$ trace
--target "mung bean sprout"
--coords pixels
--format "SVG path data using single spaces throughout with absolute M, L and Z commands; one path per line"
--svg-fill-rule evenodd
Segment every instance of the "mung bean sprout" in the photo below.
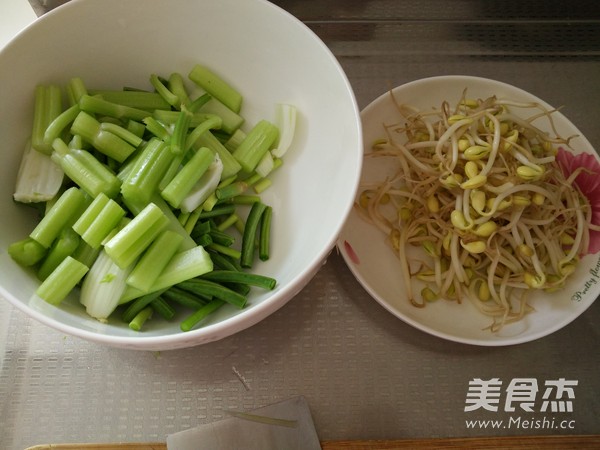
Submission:
M 399 113 L 399 120 L 393 124 L 384 124 L 382 138 L 375 142 L 364 158 L 389 158 L 397 168 L 394 175 L 382 180 L 362 184 L 355 207 L 363 218 L 379 228 L 398 257 L 410 303 L 420 308 L 440 299 L 461 303 L 468 299 L 484 314 L 491 318 L 489 329 L 495 331 L 533 311 L 527 299 L 534 290 L 553 291 L 562 288 L 588 247 L 590 229 L 597 229 L 591 222 L 591 207 L 574 182 L 581 168 L 571 174 L 564 174 L 555 157 L 560 146 L 568 148 L 571 137 L 561 137 L 556 131 L 552 116 L 556 110 L 549 110 L 536 102 L 526 103 L 497 98 L 470 99 L 465 89 L 454 107 L 447 101 L 429 110 L 420 110 L 400 102 L 390 93 Z M 413 246 L 422 249 L 415 253 Z

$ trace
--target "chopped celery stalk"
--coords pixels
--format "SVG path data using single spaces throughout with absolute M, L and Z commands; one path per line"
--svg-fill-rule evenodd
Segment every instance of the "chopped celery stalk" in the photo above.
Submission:
M 165 230 L 160 234 L 143 254 L 136 264 L 133 270 L 127 280 L 127 284 L 143 291 L 149 291 L 153 284 L 175 254 L 179 251 L 183 238 L 180 234 L 174 232 L 169 230 Z
M 69 80 L 66 88 L 67 94 L 68 99 L 71 106 L 78 104 L 82 96 L 88 94 L 88 92 L 84 82 L 80 77 L 74 77 Z
M 105 251 L 101 251 L 84 280 L 81 287 L 80 301 L 86 308 L 87 313 L 91 316 L 99 320 L 106 320 L 118 305 L 121 297 L 127 286 L 125 281 L 131 271 L 132 266 L 128 267 L 124 269 L 119 267 Z
M 150 202 L 150 200 L 156 191 L 162 179 L 169 168 L 174 157 L 173 153 L 169 151 L 168 146 L 164 141 L 153 137 L 146 145 L 142 151 L 141 155 L 137 158 L 127 177 L 123 182 L 121 186 L 121 192 L 127 203 L 137 203 L 143 207 Z
M 275 164 L 274 165 L 274 160 L 271 152 L 267 151 L 261 159 L 255 168 L 255 172 L 262 177 L 266 177 L 274 168 Z
M 80 238 L 78 234 L 70 227 L 65 227 L 49 249 L 49 251 L 43 260 L 38 270 L 37 275 L 40 280 L 45 280 L 58 266 L 67 256 L 71 256 L 79 246 Z
M 115 262 L 120 268 L 126 268 L 132 264 L 167 226 L 169 221 L 160 208 L 154 204 L 150 203 L 104 245 L 104 250 Z
M 49 155 L 39 152 L 32 147 L 29 141 L 25 148 L 17 175 L 17 178 L 13 197 L 15 201 L 24 203 L 48 201 L 57 195 L 62 185 L 64 174 L 63 170 L 53 161 Z
M 148 306 L 138 313 L 134 318 L 129 324 L 129 328 L 135 331 L 140 331 L 143 326 L 147 320 L 151 319 L 153 312 L 154 311 L 152 307 Z
M 92 95 L 99 96 L 106 101 L 136 109 L 151 111 L 158 109 L 170 110 L 170 106 L 158 93 L 145 91 L 110 90 L 96 90 L 89 93 Z
M 170 91 L 168 87 L 164 85 L 160 78 L 155 74 L 150 74 L 150 82 L 155 89 L 158 94 L 170 105 L 178 109 L 181 105 L 179 97 Z
M 30 234 L 30 237 L 35 240 L 43 246 L 49 248 L 54 240 L 60 233 L 64 227 L 72 224 L 78 218 L 86 204 L 86 196 L 82 191 L 77 188 L 73 187 L 66 190 L 58 199 Z
M 160 275 L 155 281 L 151 287 L 150 292 L 161 290 L 172 286 L 187 280 L 197 277 L 213 270 L 213 264 L 210 256 L 202 246 L 196 246 L 194 248 L 177 253 L 169 262 Z M 123 303 L 127 301 L 132 300 L 147 293 L 130 286 L 124 292 L 120 302 Z
M 248 133 L 244 140 L 232 154 L 246 172 L 250 172 L 254 170 L 256 166 L 278 137 L 278 129 L 270 122 L 263 119 L 258 122 Z
M 148 111 L 110 102 L 99 97 L 87 95 L 83 95 L 78 102 L 81 110 L 94 114 L 98 114 L 120 119 L 130 119 L 139 121 L 150 115 Z
M 169 222 L 167 228 L 168 229 L 181 235 L 184 239 L 180 249 L 187 250 L 195 247 L 197 245 L 182 225 L 173 211 L 162 197 L 157 192 L 151 199 L 152 203 L 159 207 Z M 133 209 L 129 208 L 135 213 L 141 211 L 141 209 L 136 209 L 135 204 Z
M 251 268 L 253 264 L 254 260 L 255 243 L 258 229 L 262 215 L 268 206 L 262 202 L 258 202 L 253 204 L 247 217 L 242 240 L 240 264 L 244 268 Z
M 222 179 L 227 179 L 239 173 L 242 167 L 239 163 L 217 138 L 210 132 L 206 132 L 199 136 L 195 145 L 200 146 L 207 147 L 214 151 L 218 154 L 223 165 Z
M 216 115 L 222 119 L 221 129 L 228 134 L 232 134 L 241 127 L 244 122 L 244 118 L 230 109 L 215 98 L 212 98 L 197 110 L 200 111 L 198 112 Z
M 103 131 L 107 131 L 117 136 L 134 147 L 138 147 L 144 141 L 141 137 L 121 126 L 113 123 L 106 122 L 102 122 L 100 128 Z
M 177 155 L 182 154 L 189 148 L 186 141 L 190 122 L 193 115 L 185 106 L 182 106 L 181 110 L 175 123 L 170 142 L 170 148 L 173 153 Z
M 173 178 L 166 187 L 162 190 L 161 194 L 165 200 L 167 200 L 172 207 L 177 209 L 196 184 L 207 171 L 213 162 L 218 156 L 205 146 L 196 151 L 190 159 Z
M 58 137 L 53 144 L 54 151 L 52 155 L 52 160 L 56 162 L 70 179 L 88 193 L 91 197 L 95 197 L 101 193 L 103 193 L 112 198 L 118 194 L 121 182 L 111 170 L 100 162 L 88 151 L 74 148 L 70 148 Z
M 141 138 L 143 138 L 146 129 L 145 124 L 137 121 L 131 120 L 130 119 L 127 123 L 127 127 L 126 128 L 128 131 Z
M 261 194 L 263 192 L 272 185 L 272 180 L 268 178 L 263 178 L 254 184 L 254 190 L 257 194 Z
M 178 98 L 178 105 L 189 105 L 191 102 L 185 87 L 183 77 L 178 73 L 176 72 L 171 74 L 168 80 L 168 87 L 170 91 Z
M 30 237 L 25 238 L 9 245 L 7 251 L 11 258 L 23 267 L 33 266 L 43 259 L 47 253 L 48 249 Z
M 221 118 L 214 116 L 210 116 L 206 120 L 195 127 L 193 131 L 188 134 L 185 144 L 185 150 L 191 148 L 203 134 L 207 133 L 209 130 L 218 128 L 221 126 L 222 122 Z
M 171 126 L 175 124 L 178 120 L 180 111 L 168 110 L 154 110 L 152 116 L 152 118 L 156 120 L 165 126 Z M 217 114 L 205 113 L 194 112 L 191 118 L 189 125 L 191 127 L 196 127 L 201 123 L 211 118 L 221 118 Z M 190 107 L 187 109 L 191 111 Z
M 190 103 L 188 108 L 194 113 L 195 113 L 208 102 L 212 98 L 210 94 L 204 93 L 206 94 L 201 95 L 191 102 Z
M 61 92 L 59 87 L 54 85 L 37 85 L 35 92 L 35 99 L 33 125 L 31 138 L 33 147 L 40 152 L 49 154 L 53 151 L 50 143 L 45 142 L 44 137 L 45 131 L 52 121 L 62 113 L 62 107 Z
M 88 267 L 70 256 L 67 256 L 45 280 L 41 284 L 35 292 L 38 296 L 50 304 L 57 305 L 62 302 L 81 280 L 89 270 Z
M 91 267 L 97 258 L 102 248 L 93 248 L 83 240 L 81 240 L 78 247 L 71 256 L 84 264 L 89 267 Z
M 44 143 L 47 145 L 51 145 L 55 138 L 59 138 L 61 134 L 76 118 L 80 111 L 79 105 L 75 104 L 70 107 L 57 116 L 53 121 L 49 124 L 44 133 Z
M 218 299 L 214 299 L 199 309 L 182 321 L 180 325 L 180 329 L 185 332 L 192 330 L 199 322 L 218 309 L 226 303 L 225 301 Z
M 246 137 L 246 133 L 242 130 L 241 129 L 237 129 L 224 144 L 225 147 L 231 152 L 233 152 L 241 143 Z
M 164 141 L 168 141 L 171 136 L 171 132 L 168 126 L 166 126 L 161 122 L 157 120 L 153 117 L 146 117 L 143 121 L 147 130 L 155 136 L 160 139 Z
M 242 105 L 242 95 L 223 79 L 205 66 L 198 64 L 193 67 L 188 76 L 188 78 L 199 86 L 212 96 L 217 99 L 230 109 L 236 113 L 239 113 Z
M 246 183 L 242 181 L 238 181 L 223 187 L 219 187 L 215 192 L 216 196 L 220 201 L 232 199 L 233 198 L 244 193 L 248 187 Z
M 273 156 L 280 158 L 287 152 L 294 138 L 297 119 L 297 109 L 295 106 L 287 104 L 276 104 L 275 125 L 278 129 L 280 134 L 274 149 L 272 151 Z
M 108 131 L 102 129 L 101 123 L 85 111 L 81 111 L 74 120 L 71 127 L 71 133 L 80 135 L 86 141 L 93 145 L 95 149 L 109 157 L 114 159 L 119 162 L 123 162 L 134 152 L 136 148 L 118 136 Z
M 116 202 L 108 197 L 104 194 L 99 194 L 82 214 L 73 226 L 73 230 L 78 233 L 85 242 L 93 248 L 99 248 L 102 243 L 119 223 L 126 213 L 124 209 Z
M 206 171 L 194 185 L 186 196 L 180 203 L 180 208 L 182 212 L 192 212 L 202 205 L 216 189 L 222 176 L 223 168 L 223 164 L 218 154 L 215 154 L 214 159 Z

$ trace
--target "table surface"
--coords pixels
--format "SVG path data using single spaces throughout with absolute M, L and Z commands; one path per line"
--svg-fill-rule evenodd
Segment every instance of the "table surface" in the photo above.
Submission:
M 29 319 L 4 301 L 0 301 L 0 448 L 13 450 L 50 442 L 165 441 L 168 434 L 227 417 L 227 409 L 249 410 L 302 394 L 308 401 L 320 440 L 563 434 L 600 434 L 600 395 L 600 302 L 596 302 L 574 322 L 550 336 L 518 346 L 487 348 L 448 342 L 418 331 L 386 312 L 362 289 L 335 250 L 313 280 L 287 305 L 254 327 L 223 340 L 190 349 L 156 353 L 114 349 L 67 336 Z M 563 1 L 389 0 L 279 0 L 274 2 L 306 23 L 328 45 L 346 71 L 361 108 L 390 88 L 421 77 L 450 74 L 466 74 L 497 79 L 526 89 L 554 105 L 566 105 L 563 111 L 596 148 L 600 148 L 600 4 L 594 0 Z M 498 379 L 501 384 L 499 411 L 465 411 L 469 381 Z M 547 382 L 562 380 L 578 384 L 560 400 L 570 404 L 572 411 L 542 411 L 540 406 Z M 504 402 L 511 393 L 517 401 L 518 383 L 535 380 L 539 389 L 533 411 L 509 411 Z M 38 15 L 65 1 L 29 0 Z M 491 421 L 503 421 L 496 429 Z

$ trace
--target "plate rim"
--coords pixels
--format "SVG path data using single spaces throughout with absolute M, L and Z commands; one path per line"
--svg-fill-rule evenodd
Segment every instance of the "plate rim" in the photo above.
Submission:
M 600 285 L 594 289 L 595 297 L 589 301 L 563 320 L 556 322 L 551 326 L 525 336 L 498 337 L 494 339 L 486 340 L 462 337 L 438 330 L 408 316 L 396 308 L 387 300 L 381 297 L 364 277 L 357 264 L 353 263 L 353 256 L 349 255 L 346 246 L 350 244 L 344 239 L 345 231 L 355 213 L 354 206 L 339 236 L 336 245 L 337 249 L 353 276 L 367 293 L 388 312 L 405 323 L 425 333 L 448 341 L 475 346 L 488 347 L 498 347 L 516 345 L 534 341 L 550 335 L 567 326 L 581 316 L 597 299 L 600 294 Z M 438 75 L 412 80 L 389 89 L 379 95 L 363 108 L 360 113 L 363 127 L 363 139 L 365 138 L 365 130 L 367 126 L 364 122 L 366 116 L 388 97 L 400 90 L 405 90 L 424 84 L 461 81 L 466 83 L 473 82 L 488 84 L 505 88 L 518 93 L 538 102 L 546 108 L 556 109 L 539 97 L 519 87 L 496 79 L 478 76 L 454 74 L 455 75 Z M 557 110 L 556 114 L 570 127 L 577 132 L 577 136 L 581 141 L 583 147 L 594 149 L 583 133 L 562 112 Z M 363 141 L 363 155 L 367 148 L 367 144 Z M 595 157 L 600 161 L 600 157 L 596 152 Z

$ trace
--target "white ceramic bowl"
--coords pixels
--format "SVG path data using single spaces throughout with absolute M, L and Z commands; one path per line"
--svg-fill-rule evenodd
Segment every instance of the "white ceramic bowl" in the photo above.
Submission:
M 0 295 L 37 320 L 68 334 L 118 347 L 152 350 L 162 350 L 186 347 L 221 339 L 255 324 L 282 306 L 303 288 L 314 275 L 332 248 L 350 210 L 359 180 L 362 160 L 362 147 L 360 115 L 350 84 L 336 59 L 320 39 L 296 18 L 266 0 L 127 0 L 74 0 L 40 18 L 11 41 L 0 54 L 0 85 L 3 91 L 0 106 L 0 131 L 3 159 L 0 168 L 0 207 L 3 217 L 0 232 Z M 203 327 L 187 333 L 179 332 L 178 323 L 154 320 L 143 333 L 132 332 L 117 319 L 104 324 L 88 317 L 75 299 L 70 298 L 57 308 L 31 299 L 39 283 L 34 276 L 18 267 L 5 252 L 9 244 L 26 236 L 36 222 L 30 210 L 12 202 L 12 193 L 21 152 L 31 130 L 34 86 L 38 83 L 64 83 L 74 76 L 82 77 L 88 87 L 121 88 L 126 85 L 150 88 L 149 74 L 179 72 L 185 76 L 196 62 L 205 64 L 224 77 L 244 95 L 243 114 L 248 124 L 273 116 L 275 102 L 294 103 L 300 113 L 296 138 L 283 167 L 273 174 L 274 185 L 264 193 L 264 201 L 274 207 L 272 259 L 258 265 L 257 272 L 277 278 L 278 286 L 274 291 L 265 292 L 255 289 L 245 309 L 221 308 Z
M 384 240 L 384 236 L 379 230 L 362 219 L 356 211 L 352 211 L 338 241 L 338 247 L 353 274 L 373 298 L 396 317 L 421 330 L 444 339 L 463 343 L 486 346 L 499 346 L 523 343 L 543 337 L 560 329 L 574 320 L 592 304 L 600 293 L 600 284 L 597 276 L 600 265 L 600 254 L 590 254 L 581 259 L 578 269 L 569 280 L 564 289 L 552 293 L 536 292 L 529 302 L 536 310 L 515 323 L 506 326 L 497 332 L 489 332 L 490 319 L 479 312 L 474 305 L 467 301 L 462 303 L 438 301 L 421 308 L 413 307 L 408 300 L 398 258 Z M 414 106 L 421 110 L 439 106 L 445 99 L 454 106 L 466 88 L 469 98 L 487 98 L 494 95 L 500 98 L 526 102 L 537 102 L 550 109 L 549 105 L 537 97 L 516 87 L 493 80 L 468 76 L 439 76 L 414 81 L 393 89 L 394 96 L 398 102 Z M 377 98 L 362 111 L 364 149 L 369 150 L 376 139 L 385 137 L 383 124 L 394 124 L 399 120 L 398 111 L 388 91 Z M 557 112 L 553 116 L 558 133 L 562 136 L 578 136 L 569 141 L 574 153 L 586 152 L 597 157 L 595 150 L 577 128 L 562 114 Z M 363 167 L 362 182 L 380 181 L 394 174 L 396 169 L 387 158 L 368 158 Z

